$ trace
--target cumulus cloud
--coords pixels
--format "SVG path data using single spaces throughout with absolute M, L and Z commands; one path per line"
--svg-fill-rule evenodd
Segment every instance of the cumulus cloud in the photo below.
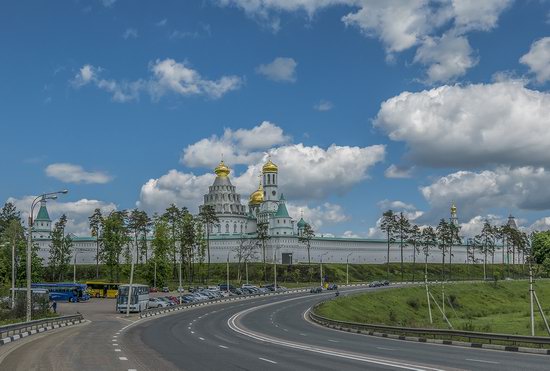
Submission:
M 486 170 L 479 172 L 459 171 L 440 178 L 431 184 L 420 188 L 422 194 L 431 206 L 431 210 L 425 214 L 425 220 L 434 220 L 439 219 L 441 215 L 448 215 L 448 209 L 451 201 L 455 202 L 461 218 L 468 219 L 478 215 L 484 215 L 489 210 L 495 208 L 531 210 L 544 210 L 550 208 L 550 190 L 547 185 L 550 181 L 550 173 L 543 168 L 528 167 L 515 168 L 505 167 L 499 167 L 494 170 Z
M 150 179 L 141 187 L 140 198 L 136 205 L 141 208 L 151 212 L 162 212 L 172 203 L 180 207 L 186 206 L 193 212 L 198 212 L 198 206 L 203 202 L 203 195 L 208 192 L 208 187 L 214 182 L 215 174 L 209 173 L 197 176 L 191 173 L 184 173 L 173 169 L 166 174 L 156 179 Z
M 96 208 L 100 209 L 104 215 L 118 208 L 114 203 L 110 203 L 98 200 L 82 199 L 76 201 L 64 202 L 60 199 L 53 201 L 48 201 L 47 206 L 50 217 L 54 222 L 64 213 L 67 217 L 67 223 L 66 232 L 82 236 L 90 235 L 89 228 L 88 217 L 93 213 Z M 26 196 L 22 198 L 8 198 L 7 201 L 13 203 L 22 214 L 23 220 L 27 220 L 32 200 L 37 196 Z M 38 208 L 35 208 L 35 213 L 38 213 Z
M 423 40 L 422 44 L 417 50 L 413 61 L 428 66 L 426 73 L 428 83 L 451 81 L 464 75 L 469 69 L 477 64 L 477 58 L 472 56 L 472 50 L 466 37 L 462 36 L 458 36 L 452 33 L 447 33 L 440 37 L 427 37 Z
M 137 29 L 133 28 L 127 28 L 123 34 L 122 37 L 126 40 L 131 38 L 135 38 L 134 39 L 138 37 L 138 33 Z
M 342 207 L 339 205 L 326 202 L 320 205 L 312 207 L 305 204 L 296 204 L 289 202 L 287 206 L 289 213 L 293 219 L 298 220 L 303 216 L 304 220 L 311 225 L 317 235 L 327 224 L 331 225 L 344 222 L 349 220 L 350 216 L 346 215 Z
M 261 65 L 256 68 L 256 73 L 260 74 L 266 77 L 271 80 L 279 82 L 296 82 L 296 72 L 297 62 L 293 58 L 279 57 L 270 63 Z
M 390 209 L 396 211 L 408 210 L 408 211 L 412 210 L 416 210 L 416 207 L 412 204 L 408 204 L 402 201 L 398 200 L 390 201 L 392 200 L 385 199 L 380 201 L 377 204 L 380 209 L 385 211 Z
M 95 67 L 87 64 L 82 67 L 71 81 L 72 85 L 77 88 L 87 85 L 93 85 L 112 94 L 112 99 L 117 102 L 125 102 L 137 100 L 142 92 L 147 92 L 154 101 L 168 94 L 174 94 L 180 96 L 203 96 L 213 99 L 217 99 L 229 92 L 240 88 L 243 83 L 242 77 L 234 76 L 223 76 L 217 80 L 206 79 L 197 71 L 187 66 L 185 62 L 177 62 L 173 59 L 168 58 L 163 60 L 158 59 L 150 64 L 152 75 L 148 80 L 139 79 L 134 81 L 123 81 L 103 79 L 99 76 L 102 71 L 101 67 Z
M 391 164 L 385 171 L 384 173 L 385 177 L 390 178 L 411 178 L 412 176 L 412 172 L 414 171 L 414 167 L 404 167 L 393 164 Z
M 427 83 L 452 80 L 465 74 L 466 70 L 474 66 L 478 62 L 472 55 L 466 34 L 473 31 L 490 31 L 496 27 L 501 13 L 509 7 L 513 0 L 485 0 L 480 2 L 471 0 L 345 0 L 299 0 L 295 1 L 281 0 L 218 0 L 218 4 L 225 6 L 234 6 L 240 8 L 249 16 L 256 19 L 263 25 L 278 32 L 280 25 L 279 15 L 283 12 L 302 12 L 310 19 L 319 11 L 329 7 L 344 5 L 345 12 L 341 19 L 346 26 L 354 27 L 367 37 L 379 39 L 385 48 L 388 60 L 394 60 L 394 54 L 421 45 L 421 49 L 417 55 L 417 62 L 427 65 Z M 452 38 L 444 35 L 453 34 Z
M 332 102 L 327 100 L 320 100 L 319 103 L 318 103 L 314 105 L 314 109 L 318 111 L 327 111 L 331 110 L 334 106 Z
M 104 184 L 110 182 L 113 178 L 107 173 L 99 171 L 87 171 L 82 168 L 82 166 L 68 163 L 55 163 L 47 166 L 45 170 L 46 175 L 57 179 L 67 183 L 76 183 L 99 184 Z
M 550 37 L 544 37 L 534 42 L 531 46 L 529 52 L 520 58 L 520 62 L 528 66 L 531 73 L 535 75 L 536 81 L 540 83 L 544 83 L 550 80 Z
M 484 84 L 444 86 L 415 93 L 405 92 L 382 103 L 381 107 L 374 121 L 374 125 L 387 133 L 392 140 L 405 142 L 409 150 L 408 157 L 414 162 L 427 166 L 473 168 L 491 164 L 498 164 L 514 166 L 532 165 L 537 166 L 550 164 L 550 153 L 547 149 L 547 145 L 550 141 L 550 132 L 548 128 L 548 117 L 550 117 L 550 94 L 528 89 L 519 81 L 505 81 L 489 84 Z
M 185 148 L 180 161 L 189 167 L 216 167 L 223 153 L 225 163 L 230 167 L 239 164 L 245 165 L 245 170 L 239 173 L 232 172 L 230 178 L 245 203 L 250 193 L 257 189 L 262 166 L 267 160 L 268 154 L 279 167 L 279 188 L 289 200 L 317 200 L 326 198 L 329 194 L 341 194 L 368 177 L 368 172 L 372 166 L 384 159 L 386 146 L 378 145 L 365 147 L 338 146 L 333 144 L 327 148 L 288 143 L 291 139 L 277 126 L 267 121 L 251 129 L 226 129 L 222 137 L 215 136 L 203 139 Z M 172 170 L 159 178 L 151 179 L 142 186 L 138 205 L 149 210 L 162 210 L 171 203 L 176 202 L 181 206 L 185 205 L 195 210 L 215 178 L 212 172 L 200 175 Z M 324 204 L 315 208 L 324 215 L 320 222 L 341 222 L 343 212 L 338 205 Z
M 250 129 L 243 129 L 233 130 L 229 128 L 224 129 L 224 133 L 221 137 L 214 135 L 209 138 L 202 139 L 197 142 L 187 146 L 183 152 L 180 161 L 184 164 L 191 167 L 213 167 L 217 165 L 222 157 L 230 165 L 249 164 L 259 161 L 264 156 L 263 152 L 257 152 L 257 150 L 265 150 L 275 146 L 290 142 L 290 137 L 284 134 L 282 129 L 278 126 L 268 121 L 264 121 L 260 124 Z

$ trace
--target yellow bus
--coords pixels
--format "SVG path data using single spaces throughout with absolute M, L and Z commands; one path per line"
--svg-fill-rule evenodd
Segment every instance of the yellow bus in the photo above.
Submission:
M 106 298 L 116 298 L 118 294 L 119 283 L 111 283 L 100 281 L 86 281 L 87 288 L 88 294 L 89 292 L 90 297 L 101 298 L 99 297 Z

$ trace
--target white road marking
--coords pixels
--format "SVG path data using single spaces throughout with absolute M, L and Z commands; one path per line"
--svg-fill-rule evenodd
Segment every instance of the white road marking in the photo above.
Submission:
M 188 327 L 189 330 L 191 330 L 191 327 Z
M 116 349 L 113 351 L 117 352 L 121 352 L 121 349 Z
M 288 332 L 288 329 L 284 328 L 282 329 L 286 332 Z
M 119 357 L 119 360 L 123 361 L 127 361 L 129 359 L 126 357 Z
M 202 341 L 206 340 L 204 338 L 200 337 L 198 338 Z
M 224 349 L 228 349 L 228 347 L 223 345 L 218 345 L 219 347 Z
M 499 362 L 493 361 L 484 360 L 474 359 L 465 359 L 468 361 L 478 362 L 492 364 L 499 364 Z
M 248 337 L 261 341 L 295 349 L 352 360 L 398 368 L 418 371 L 425 370 L 441 370 L 436 368 L 428 367 L 411 363 L 407 363 L 388 359 L 369 356 L 365 356 L 358 354 L 338 351 L 328 348 L 321 347 L 274 338 L 239 327 L 236 323 L 238 318 L 243 316 L 253 311 L 272 305 L 280 304 L 284 302 L 303 299 L 303 297 L 289 299 L 282 301 L 278 301 L 247 309 L 237 313 L 230 317 L 227 322 L 228 326 L 234 331 Z
M 112 339 L 112 342 L 116 342 L 118 340 L 116 339 Z
M 128 371 L 138 371 L 135 369 L 128 369 Z
M 192 331 L 191 330 L 191 334 L 194 334 L 196 332 Z
M 118 346 L 118 344 L 116 343 L 111 344 L 114 346 Z
M 300 333 L 301 336 L 306 336 L 308 335 L 304 333 Z
M 339 343 L 337 342 L 340 342 L 332 339 L 328 339 L 329 342 Z
M 384 350 L 392 351 L 396 350 L 394 348 L 380 347 L 376 347 L 377 349 Z
M 275 361 L 260 357 L 259 358 L 259 359 L 273 364 L 277 364 L 277 362 L 275 362 Z
M 113 338 L 117 338 L 117 335 L 113 335 Z

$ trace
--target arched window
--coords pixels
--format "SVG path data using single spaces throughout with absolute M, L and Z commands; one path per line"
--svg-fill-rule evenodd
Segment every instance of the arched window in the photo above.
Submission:
M 235 222 L 234 227 L 234 233 L 237 233 L 237 225 Z
M 226 233 L 229 233 L 229 224 L 226 224 Z
M 240 227 L 240 232 L 243 233 L 243 224 L 241 224 Z
M 218 224 L 217 227 L 217 232 L 218 234 L 221 233 L 221 225 Z

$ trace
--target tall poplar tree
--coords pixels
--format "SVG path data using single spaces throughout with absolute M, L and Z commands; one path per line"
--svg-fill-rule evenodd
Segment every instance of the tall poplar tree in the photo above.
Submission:
M 390 265 L 389 267 L 390 259 L 390 245 L 395 242 L 396 232 L 397 228 L 396 227 L 397 220 L 396 216 L 392 210 L 387 210 L 389 211 L 384 212 L 382 218 L 380 228 L 386 235 L 387 243 L 387 260 L 386 262 L 387 278 L 389 281 L 390 269 Z
M 103 217 L 100 209 L 96 208 L 93 213 L 89 218 L 89 227 L 91 231 L 91 235 L 96 238 L 96 278 L 99 278 L 99 258 L 101 235 L 101 229 Z
M 210 276 L 210 265 L 211 261 L 210 246 L 210 234 L 212 227 L 213 229 L 214 224 L 219 223 L 219 220 L 216 214 L 214 207 L 211 205 L 205 205 L 199 214 L 199 219 L 202 223 L 205 230 L 206 236 L 207 263 L 207 283 L 209 282 Z

